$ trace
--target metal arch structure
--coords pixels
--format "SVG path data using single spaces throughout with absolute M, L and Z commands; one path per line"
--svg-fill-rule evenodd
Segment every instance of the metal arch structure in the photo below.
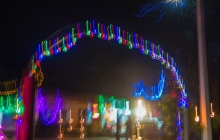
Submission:
M 135 33 L 131 33 L 121 29 L 120 27 L 112 24 L 107 25 L 100 23 L 98 23 L 93 20 L 92 22 L 87 21 L 83 23 L 77 23 L 75 27 L 71 27 L 68 32 L 64 33 L 62 37 L 58 36 L 52 40 L 48 40 L 42 41 L 39 45 L 37 50 L 31 57 L 31 59 L 23 73 L 22 77 L 23 81 L 22 83 L 23 89 L 23 94 L 24 98 L 30 98 L 34 102 L 35 94 L 36 90 L 35 88 L 36 84 L 34 82 L 34 75 L 36 71 L 40 66 L 42 60 L 51 55 L 57 54 L 59 53 L 68 51 L 76 45 L 77 41 L 84 37 L 88 36 L 91 38 L 97 37 L 103 40 L 108 41 L 115 41 L 122 45 L 126 46 L 130 49 L 139 49 L 142 54 L 151 56 L 151 58 L 160 62 L 164 66 L 171 72 L 180 92 L 180 97 L 178 103 L 178 107 L 187 108 L 188 104 L 187 98 L 187 94 L 185 90 L 185 85 L 179 71 L 176 66 L 176 62 L 174 61 L 173 57 L 169 56 L 168 52 L 165 52 L 160 46 L 153 43 L 147 40 L 144 40 L 142 37 Z M 34 104 L 35 103 L 30 103 L 30 99 L 25 106 L 32 107 L 32 111 L 34 110 Z M 27 139 L 32 139 L 31 136 L 23 136 Z M 25 127 L 32 128 L 34 126 L 29 125 Z M 34 115 L 27 115 L 26 117 L 32 117 Z M 30 112 L 31 110 L 25 110 L 26 111 Z M 30 122 L 34 120 L 31 118 Z M 21 140 L 24 138 L 19 138 Z M 33 95 L 30 93 L 34 93 Z

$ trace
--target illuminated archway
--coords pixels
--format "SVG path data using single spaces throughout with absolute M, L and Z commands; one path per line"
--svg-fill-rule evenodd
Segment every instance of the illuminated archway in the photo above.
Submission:
M 174 57 L 169 56 L 168 52 L 165 52 L 160 46 L 153 43 L 149 41 L 145 40 L 140 36 L 139 35 L 134 33 L 130 33 L 124 30 L 121 30 L 121 28 L 117 26 L 110 24 L 111 25 L 106 25 L 98 23 L 95 23 L 94 20 L 91 22 L 87 21 L 82 24 L 85 24 L 85 31 L 81 31 L 83 27 L 79 26 L 81 25 L 80 23 L 76 24 L 76 28 L 72 28 L 72 30 L 64 36 L 61 38 L 55 38 L 54 41 L 50 40 L 46 40 L 39 44 L 38 49 L 34 55 L 32 57 L 31 66 L 32 74 L 35 74 L 37 67 L 39 67 L 41 62 L 45 57 L 62 52 L 66 52 L 67 51 L 76 45 L 76 42 L 81 38 L 85 36 L 91 36 L 89 37 L 93 38 L 96 36 L 101 39 L 110 41 L 113 40 L 117 41 L 119 44 L 128 46 L 129 50 L 134 48 L 140 50 L 142 54 L 149 55 L 154 59 L 160 61 L 162 65 L 166 66 L 166 68 L 170 70 L 179 89 L 180 89 L 180 93 L 181 95 L 178 102 L 178 106 L 184 108 L 186 108 L 188 104 L 187 99 L 187 94 L 185 91 L 185 85 L 181 76 L 178 70 L 177 71 L 176 63 L 173 58 Z
M 170 70 L 179 89 L 180 93 L 180 97 L 178 101 L 178 107 L 185 108 L 188 106 L 187 98 L 187 94 L 185 91 L 185 86 L 180 74 L 176 66 L 176 63 L 173 58 L 159 46 L 149 41 L 145 40 L 140 36 L 138 34 L 130 33 L 124 30 L 117 26 L 111 24 L 107 25 L 93 22 L 86 21 L 85 23 L 81 23 L 76 24 L 76 27 L 71 28 L 69 32 L 65 35 L 60 38 L 60 36 L 54 36 L 58 34 L 53 34 L 54 40 L 46 40 L 39 44 L 38 48 L 34 55 L 32 55 L 31 64 L 30 62 L 27 69 L 27 73 L 23 74 L 22 79 L 23 90 L 22 91 L 24 100 L 23 101 L 25 108 L 30 108 L 30 107 L 34 108 L 31 98 L 32 98 L 34 103 L 34 94 L 29 93 L 34 93 L 34 89 L 33 74 L 35 74 L 35 79 L 37 76 L 38 84 L 41 84 L 43 79 L 41 71 L 37 68 L 41 66 L 41 62 L 45 57 L 62 52 L 65 52 L 75 46 L 77 41 L 81 38 L 85 36 L 89 36 L 92 38 L 97 37 L 103 40 L 109 41 L 114 40 L 120 44 L 126 46 L 130 49 L 139 49 L 141 53 L 146 55 L 150 55 L 152 59 L 157 60 L 168 69 Z M 32 119 L 30 114 L 32 109 L 26 109 L 24 114 L 22 120 L 29 120 L 21 127 L 21 131 L 19 131 L 19 136 L 23 138 L 20 139 L 29 139 L 30 134 L 25 131 L 31 129 L 31 121 Z M 180 123 L 180 115 L 178 115 L 177 123 L 178 129 L 178 138 L 182 130 Z

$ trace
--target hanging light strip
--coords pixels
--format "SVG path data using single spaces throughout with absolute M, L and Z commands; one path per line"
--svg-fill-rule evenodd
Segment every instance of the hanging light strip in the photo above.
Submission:
M 14 113 L 19 114 L 23 111 L 23 108 L 21 104 L 21 100 L 20 96 L 18 99 L 17 94 L 15 98 L 14 97 L 14 102 L 11 98 L 9 94 L 6 98 L 6 100 L 4 100 L 4 96 L 1 96 L 0 99 L 0 112 L 8 114 L 6 113 L 12 113 L 16 112 Z M 13 102 L 15 103 L 12 103 Z
M 50 109 L 51 115 L 48 117 L 47 118 L 49 110 L 47 108 L 46 101 L 44 97 L 42 95 L 42 91 L 39 87 L 38 94 L 38 106 L 37 104 L 38 109 L 40 112 L 42 118 L 45 125 L 48 125 L 54 123 L 57 115 L 61 107 L 60 108 L 61 104 L 61 99 L 59 94 L 59 90 L 58 89 L 57 94 L 55 102 L 53 107 L 51 111 Z
M 150 88 L 150 92 L 151 93 L 147 94 L 147 90 L 142 81 L 141 81 L 137 84 L 134 85 L 134 91 L 133 93 L 134 97 L 139 97 L 143 96 L 146 100 L 157 100 L 161 98 L 163 92 L 165 80 L 165 76 L 163 72 L 163 69 L 162 71 L 159 82 L 157 86 L 154 86 Z

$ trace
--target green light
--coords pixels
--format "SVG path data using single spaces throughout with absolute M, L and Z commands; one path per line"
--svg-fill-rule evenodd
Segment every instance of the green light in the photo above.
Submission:
M 64 36 L 62 40 L 63 42 L 63 51 L 66 52 L 67 50 L 67 48 L 65 44 L 65 38 Z
M 158 47 L 158 53 L 160 56 L 160 45 L 156 46 Z
M 111 39 L 113 39 L 112 28 L 112 24 L 110 24 L 110 33 Z
M 99 113 L 102 113 L 104 109 L 104 97 L 101 95 L 99 95 L 98 100 L 98 109 Z
M 98 38 L 101 38 L 101 34 L 99 28 L 99 27 L 100 26 L 98 22 Z
M 45 45 L 46 55 L 49 56 L 50 55 L 50 51 L 48 49 L 48 45 L 47 41 L 45 41 Z
M 122 44 L 122 38 L 120 36 L 119 43 L 120 44 Z
M 75 37 L 74 36 L 74 28 L 72 28 L 72 41 L 74 42 Z
M 88 19 L 86 22 L 86 34 L 89 35 L 90 35 L 90 30 L 87 28 L 89 28 L 88 25 Z

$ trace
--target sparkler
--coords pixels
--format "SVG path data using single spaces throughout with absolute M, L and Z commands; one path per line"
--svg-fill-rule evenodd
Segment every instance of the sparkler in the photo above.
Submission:
M 160 16 L 158 20 L 154 22 L 158 23 L 166 13 L 169 8 L 172 12 L 173 11 L 177 8 L 179 7 L 182 12 L 182 8 L 185 7 L 186 9 L 186 2 L 185 4 L 184 0 L 166 0 L 161 2 L 156 2 L 148 4 L 145 5 L 141 7 L 140 13 L 137 15 L 135 16 L 139 17 L 143 17 L 143 16 L 148 14 L 150 12 L 154 11 L 159 10 L 160 14 Z

